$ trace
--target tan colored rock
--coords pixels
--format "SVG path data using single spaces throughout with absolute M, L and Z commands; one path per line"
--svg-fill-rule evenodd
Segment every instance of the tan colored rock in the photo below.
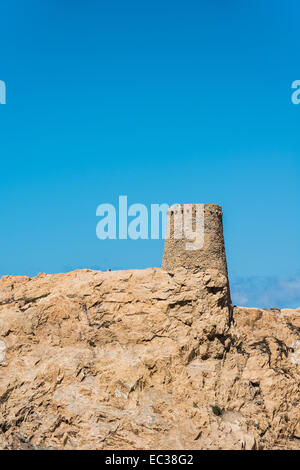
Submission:
M 299 312 L 292 310 L 269 310 L 234 308 L 233 322 L 230 312 L 227 277 L 218 271 L 194 272 L 181 268 L 171 272 L 155 269 L 109 272 L 80 270 L 65 274 L 50 275 L 42 274 L 35 278 L 6 276 L 0 280 L 0 448 L 11 449 L 53 448 L 62 449 L 252 449 L 299 448 Z

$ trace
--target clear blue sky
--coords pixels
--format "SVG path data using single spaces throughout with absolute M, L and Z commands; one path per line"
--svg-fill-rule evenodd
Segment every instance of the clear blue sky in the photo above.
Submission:
M 0 236 L 0 274 L 36 274 L 40 272 L 61 272 L 77 268 L 116 269 L 141 268 L 161 265 L 163 241 L 101 241 L 96 238 L 96 207 L 103 202 L 116 204 L 119 195 L 128 195 L 128 203 L 181 203 L 198 202 L 217 203 L 223 206 L 227 254 L 234 302 L 247 305 L 300 306 L 300 189 L 300 107 L 291 103 L 291 83 L 300 78 L 299 0 L 201 0 L 187 1 L 147 0 L 143 1 L 11 0 L 0 4 L 0 79 L 7 83 L 7 105 L 0 105 L 0 149 L 1 161 L 0 184 L 1 229 Z

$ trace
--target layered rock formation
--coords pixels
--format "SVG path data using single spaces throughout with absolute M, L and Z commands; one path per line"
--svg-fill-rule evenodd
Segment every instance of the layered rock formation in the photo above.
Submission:
M 299 374 L 300 354 L 300 312 L 292 310 L 230 309 L 227 277 L 212 269 L 201 272 L 180 268 L 170 272 L 160 270 L 101 272 L 81 270 L 66 274 L 49 275 L 41 274 L 35 278 L 6 276 L 0 280 L 0 448 L 11 449 L 53 448 L 60 449 L 285 449 L 300 448 Z

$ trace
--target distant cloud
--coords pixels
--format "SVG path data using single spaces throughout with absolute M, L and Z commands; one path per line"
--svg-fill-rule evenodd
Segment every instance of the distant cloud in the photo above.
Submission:
M 269 308 L 273 307 L 286 308 L 296 308 L 300 307 L 300 277 L 286 278 L 264 277 L 250 277 L 248 278 L 241 278 L 231 282 L 231 290 L 232 300 L 234 304 L 243 306 Z

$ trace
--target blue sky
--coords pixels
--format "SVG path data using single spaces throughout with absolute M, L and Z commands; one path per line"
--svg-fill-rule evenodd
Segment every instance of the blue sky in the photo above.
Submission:
M 1 219 L 0 246 L 0 274 L 36 274 L 40 272 L 61 272 L 77 268 L 114 269 L 142 268 L 161 265 L 163 240 L 100 240 L 96 238 L 96 207 L 102 203 L 117 204 L 119 195 L 128 195 L 128 203 L 217 203 L 223 206 L 227 255 L 234 302 L 252 306 L 300 307 L 299 207 L 300 147 L 300 105 L 292 105 L 292 81 L 300 79 L 299 0 L 259 0 L 145 1 L 11 0 L 0 6 L 0 78 L 7 84 L 7 105 L 0 105 L 0 197 Z

